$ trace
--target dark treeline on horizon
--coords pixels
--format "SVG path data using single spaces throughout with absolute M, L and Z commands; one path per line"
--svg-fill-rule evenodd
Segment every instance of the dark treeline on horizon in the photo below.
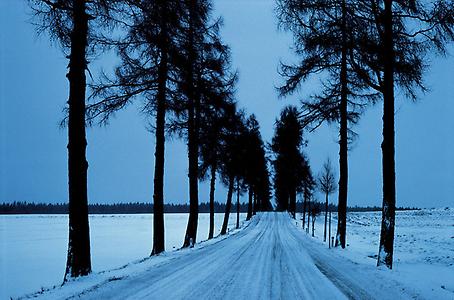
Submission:
M 354 205 L 356 206 L 348 206 L 347 208 L 347 212 L 377 212 L 382 210 L 382 207 L 378 206 L 360 206 Z M 321 212 L 323 212 L 325 204 L 321 202 L 315 202 L 309 201 L 311 202 L 307 205 L 313 206 L 314 205 L 318 207 Z M 421 210 L 421 208 L 415 207 L 396 207 L 396 211 L 420 210 Z M 300 214 L 303 210 L 303 202 L 297 202 L 296 205 L 296 212 Z M 328 207 L 328 211 L 335 212 L 338 210 L 337 205 L 329 203 Z
M 0 214 L 68 214 L 68 204 L 64 203 L 55 203 L 57 204 L 43 203 L 15 202 L 11 203 L 0 203 Z M 153 213 L 153 205 L 149 203 L 139 202 L 130 202 L 128 203 L 100 204 L 98 203 L 88 205 L 88 210 L 89 214 L 132 214 Z M 164 213 L 189 213 L 189 204 L 164 204 Z M 216 202 L 214 204 L 214 213 L 224 213 L 225 209 L 225 204 Z M 199 213 L 209 213 L 210 211 L 209 203 L 199 203 Z M 248 209 L 248 203 L 240 203 L 240 213 L 246 213 Z
M 14 203 L 0 203 L 0 214 L 6 215 L 9 214 L 68 214 L 68 204 L 62 203 L 51 204 L 47 203 L 12 202 Z M 89 214 L 134 214 L 153 213 L 153 207 L 150 203 L 138 202 L 131 202 L 129 203 L 99 204 L 89 204 Z M 189 213 L 189 204 L 164 204 L 164 213 Z M 357 212 L 380 211 L 382 207 L 374 206 L 361 207 L 355 206 L 353 207 L 348 207 L 346 211 L 353 212 Z M 223 213 L 225 210 L 225 203 L 214 202 L 214 213 Z M 210 213 L 209 203 L 199 203 L 199 213 Z M 240 213 L 248 213 L 248 203 L 240 203 Z M 303 208 L 303 202 L 296 202 L 296 212 L 302 212 Z M 420 208 L 412 207 L 399 207 L 395 210 L 420 210 Z M 333 204 L 329 204 L 329 211 L 337 212 L 337 206 Z M 314 205 L 322 207 L 324 205 L 320 202 L 310 202 Z

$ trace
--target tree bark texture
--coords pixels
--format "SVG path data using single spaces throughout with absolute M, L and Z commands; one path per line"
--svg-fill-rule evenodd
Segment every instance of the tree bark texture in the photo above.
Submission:
M 88 45 L 88 16 L 86 12 L 86 4 L 85 0 L 73 0 L 73 27 L 70 38 L 71 40 L 71 46 L 69 58 L 69 70 L 67 76 L 69 82 L 68 117 L 68 176 L 69 198 L 69 237 L 66 268 L 64 282 L 70 277 L 75 277 L 87 275 L 91 272 L 91 263 L 89 230 L 88 209 L 87 180 L 88 163 L 86 159 L 86 146 L 87 148 L 85 121 L 85 109 L 86 77 L 85 73 L 87 66 L 86 49 Z
M 224 217 L 222 228 L 221 231 L 221 235 L 225 235 L 227 233 L 229 217 L 232 203 L 232 199 L 234 186 L 234 177 L 232 176 L 229 181 L 228 193 L 227 198 Z
M 394 100 L 394 52 L 393 31 L 392 0 L 384 0 L 385 5 L 384 16 L 383 52 L 384 72 L 384 78 L 383 82 L 384 86 L 383 119 L 383 136 L 382 149 L 383 195 L 382 216 L 380 242 L 377 265 L 385 265 L 392 270 L 393 256 L 394 230 L 395 220 L 396 191 L 395 184 L 395 157 Z

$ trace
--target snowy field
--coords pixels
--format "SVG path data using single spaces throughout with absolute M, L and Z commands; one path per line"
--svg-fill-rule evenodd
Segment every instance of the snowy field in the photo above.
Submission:
M 61 283 L 63 278 L 66 260 L 68 221 L 67 215 L 0 215 L 0 300 L 19 296 Z M 152 214 L 136 214 L 134 215 L 90 215 L 90 228 L 93 272 L 97 272 L 119 267 L 132 261 L 146 257 L 150 254 L 152 245 Z M 165 236 L 166 252 L 181 248 L 188 218 L 188 214 L 165 214 Z M 209 214 L 200 214 L 197 238 L 199 242 L 206 239 L 208 235 L 209 219 Z M 215 214 L 215 234 L 219 234 L 222 224 L 223 214 Z M 230 214 L 229 228 L 234 228 L 236 221 L 236 214 Z M 241 214 L 240 220 L 245 220 L 245 214 Z
M 349 213 L 347 231 L 347 249 L 327 249 L 327 244 L 323 243 L 323 214 L 316 219 L 315 239 L 306 235 L 301 229 L 301 223 L 292 220 L 293 226 L 298 226 L 301 231 L 292 234 L 301 234 L 302 242 L 298 247 L 304 247 L 315 261 L 323 259 L 329 264 L 339 266 L 346 261 L 353 261 L 354 267 L 359 270 L 355 280 L 367 278 L 374 279 L 376 275 L 405 287 L 401 292 L 419 299 L 454 299 L 454 209 L 428 210 L 397 212 L 394 267 L 392 271 L 375 267 L 378 246 L 381 212 Z M 67 241 L 67 217 L 60 215 L 23 215 L 21 216 L 0 216 L 0 300 L 19 296 L 61 283 L 65 265 Z M 119 267 L 128 263 L 148 256 L 152 245 L 152 215 L 95 215 L 90 217 L 93 271 L 97 272 Z M 231 248 L 232 255 L 238 251 L 237 246 L 242 244 L 248 250 L 254 243 L 254 236 L 262 236 L 260 230 L 275 236 L 274 231 L 268 226 L 278 226 L 277 223 L 264 223 L 255 229 L 251 228 L 237 238 L 210 246 L 204 250 L 196 249 L 201 255 L 191 252 L 195 259 L 203 259 L 207 253 L 215 252 L 227 245 Z M 187 214 L 166 214 L 166 246 L 168 252 L 181 247 L 187 220 Z M 166 256 L 141 264 L 133 265 L 118 274 L 132 274 L 136 268 L 139 273 L 145 268 L 170 259 L 175 256 Z M 209 214 L 201 214 L 199 218 L 198 241 L 207 239 Z M 294 241 L 284 233 L 293 231 L 282 225 L 282 219 L 279 223 L 282 243 Z M 223 215 L 216 214 L 216 233 L 219 233 Z M 95 281 L 111 275 L 94 274 L 90 279 Z M 337 217 L 333 214 L 332 233 L 336 232 Z M 234 227 L 236 215 L 232 213 L 230 221 L 230 228 Z M 184 260 L 184 252 L 177 256 Z M 346 257 L 343 262 L 335 257 Z M 73 286 L 77 291 L 77 282 Z M 242 214 L 241 221 L 246 217 Z
M 407 286 L 415 287 L 424 298 L 435 299 L 454 299 L 454 208 L 448 209 L 428 209 L 416 211 L 397 211 L 396 216 L 396 226 L 393 270 L 390 275 L 396 280 Z M 363 212 L 359 213 L 349 213 L 347 219 L 347 250 L 333 249 L 334 252 L 360 264 L 375 265 L 378 251 L 381 216 L 381 212 Z M 315 233 L 315 239 L 326 248 L 328 243 L 323 244 L 324 213 L 316 218 Z M 336 233 L 337 222 L 336 214 L 332 214 L 332 236 Z M 298 225 L 300 228 L 302 222 L 298 221 Z

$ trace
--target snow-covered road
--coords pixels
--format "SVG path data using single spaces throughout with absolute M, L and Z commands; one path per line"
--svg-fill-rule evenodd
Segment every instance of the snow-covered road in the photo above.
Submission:
M 315 243 L 295 226 L 294 221 L 285 213 L 273 213 L 259 214 L 242 230 L 225 239 L 220 239 L 199 248 L 181 251 L 177 254 L 168 254 L 147 260 L 155 262 L 145 268 L 127 267 L 118 275 L 96 283 L 87 280 L 72 282 L 62 287 L 46 292 L 41 297 L 52 299 L 82 298 L 88 299 L 275 299 L 403 299 L 415 296 L 394 282 L 380 275 L 374 268 L 361 266 L 341 257 Z

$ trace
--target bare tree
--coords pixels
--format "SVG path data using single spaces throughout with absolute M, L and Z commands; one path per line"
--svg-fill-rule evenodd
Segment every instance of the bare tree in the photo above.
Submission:
M 325 211 L 324 234 L 324 242 L 326 242 L 327 230 L 328 205 L 329 201 L 329 195 L 333 193 L 337 190 L 336 184 L 336 180 L 332 165 L 329 157 L 324 164 L 321 172 L 318 179 L 318 186 L 319 190 L 325 194 Z

